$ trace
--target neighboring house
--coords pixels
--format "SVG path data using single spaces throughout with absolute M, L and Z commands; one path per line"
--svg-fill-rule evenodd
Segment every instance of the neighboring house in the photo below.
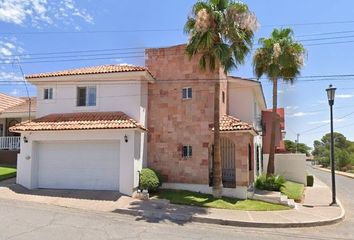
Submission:
M 229 107 L 229 114 L 233 116 L 237 116 L 241 121 L 246 122 L 252 124 L 254 128 L 258 134 L 254 138 L 254 145 L 255 167 L 255 175 L 261 174 L 262 170 L 262 162 L 263 154 L 262 150 L 263 146 L 262 137 L 262 112 L 267 108 L 262 86 L 260 81 L 240 78 L 231 76 L 228 77 L 229 87 L 229 97 L 228 101 Z
M 277 116 L 278 120 L 276 123 L 275 141 L 276 153 L 285 153 L 286 151 L 284 142 L 285 134 L 286 134 L 285 129 L 285 119 L 284 108 L 278 108 L 277 111 Z M 272 125 L 272 109 L 267 109 L 269 110 L 262 111 L 262 115 L 263 135 L 263 153 L 265 154 L 269 154 L 270 150 L 271 131 Z
M 260 135 L 260 114 L 266 107 L 260 82 L 225 76 L 222 70 L 214 72 L 201 71 L 197 60 L 190 61 L 185 55 L 185 44 L 169 48 L 146 49 L 146 67 L 110 65 L 26 76 L 29 82 L 37 86 L 37 119 L 11 127 L 12 132 L 21 133 L 21 151 L 18 158 L 18 167 L 17 182 L 28 188 L 57 188 L 117 190 L 130 196 L 138 187 L 138 172 L 144 165 L 157 170 L 162 174 L 165 182 L 163 187 L 182 189 L 211 193 L 213 144 L 214 81 L 221 80 L 220 101 L 220 120 L 222 164 L 224 195 L 242 198 L 246 198 L 248 187 L 253 183 L 257 168 L 262 143 Z M 237 95 L 246 92 L 240 100 Z
M 17 154 L 20 148 L 20 134 L 9 131 L 9 128 L 23 121 L 28 121 L 29 117 L 33 118 L 35 116 L 36 104 L 36 98 L 31 98 L 31 111 L 29 114 L 29 102 L 27 98 L 21 98 L 15 97 L 0 93 L 0 164 L 16 165 Z
M 36 74 L 25 77 L 29 82 L 37 87 L 37 118 L 30 122 L 22 123 L 10 128 L 14 132 L 21 133 L 21 150 L 18 156 L 17 173 L 17 183 L 29 188 L 85 189 L 102 190 L 115 190 L 130 195 L 135 191 L 138 185 L 139 170 L 141 170 L 143 161 L 146 157 L 146 123 L 148 82 L 154 83 L 153 76 L 143 67 L 112 65 L 105 65 L 50 73 Z

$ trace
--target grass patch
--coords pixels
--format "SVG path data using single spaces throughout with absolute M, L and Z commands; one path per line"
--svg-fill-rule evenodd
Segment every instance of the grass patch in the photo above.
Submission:
M 16 168 L 8 167 L 0 167 L 0 181 L 3 180 L 17 176 L 16 175 Z
M 280 189 L 282 193 L 288 197 L 289 199 L 293 199 L 297 202 L 300 202 L 302 199 L 304 192 L 304 185 L 299 183 L 288 181 L 287 180 L 281 189 Z
M 175 190 L 163 189 L 155 193 L 154 197 L 161 199 L 168 199 L 171 203 L 175 204 L 179 204 L 213 208 L 227 209 L 234 210 L 257 211 L 264 211 L 287 210 L 291 208 L 281 205 L 269 203 L 261 201 L 253 200 L 243 200 L 225 197 L 221 199 L 215 199 L 212 195 L 182 190 Z

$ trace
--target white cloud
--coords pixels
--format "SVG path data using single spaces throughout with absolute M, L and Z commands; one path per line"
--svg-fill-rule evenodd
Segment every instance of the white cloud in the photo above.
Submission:
M 68 23 L 72 23 L 74 18 L 79 18 L 88 23 L 93 23 L 93 17 L 88 13 L 86 9 L 82 9 L 78 8 L 73 0 L 61 0 L 60 3 L 48 0 L 0 0 L 0 21 L 20 25 L 24 25 L 28 20 L 32 25 L 37 26 L 41 23 L 52 24 L 57 20 L 61 22 Z
M 313 121 L 307 123 L 309 124 L 317 124 L 330 123 L 330 120 L 323 120 L 321 121 Z M 333 122 L 344 122 L 345 120 L 345 118 L 342 118 L 338 119 L 333 119 Z
M 294 113 L 288 116 L 291 117 L 297 117 L 310 116 L 318 114 L 319 113 L 313 112 L 298 112 Z
M 286 91 L 282 90 L 278 90 L 278 92 L 277 90 L 278 94 L 282 94 Z
M 21 46 L 21 43 L 17 41 L 17 39 L 13 37 L 11 38 L 0 38 L 0 56 L 1 62 L 10 63 L 13 61 L 13 55 L 18 54 L 20 54 L 24 52 L 24 50 Z
M 299 108 L 299 106 L 286 106 L 285 109 L 288 110 L 295 110 Z
M 3 81 L 22 81 L 23 79 L 21 75 L 20 77 L 20 75 L 13 72 L 1 71 L 0 72 L 0 80 Z
M 336 95 L 335 98 L 342 98 L 343 99 L 350 98 L 354 97 L 354 95 L 350 94 L 338 94 L 340 95 Z

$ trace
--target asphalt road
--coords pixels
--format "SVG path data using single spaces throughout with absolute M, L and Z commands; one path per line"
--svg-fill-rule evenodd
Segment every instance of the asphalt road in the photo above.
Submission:
M 114 213 L 107 213 L 91 212 L 34 203 L 0 200 L 0 239 L 67 239 L 145 239 L 222 239 L 329 239 L 354 239 L 354 221 L 353 217 L 354 207 L 354 180 L 337 175 L 338 192 L 338 196 L 346 208 L 347 216 L 345 221 L 336 225 L 310 228 L 275 229 L 241 228 L 206 224 L 188 223 L 181 225 L 169 222 L 150 222 L 144 219 L 121 215 Z M 330 178 L 329 174 L 321 171 L 308 169 L 323 181 L 329 184 Z

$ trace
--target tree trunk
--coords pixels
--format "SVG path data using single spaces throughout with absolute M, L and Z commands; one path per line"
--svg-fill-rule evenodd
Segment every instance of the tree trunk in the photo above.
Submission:
M 277 114 L 277 78 L 273 78 L 273 100 L 272 119 L 271 136 L 269 156 L 267 171 L 267 176 L 274 174 L 275 166 L 274 168 L 275 149 L 276 132 Z
M 213 168 L 213 196 L 217 198 L 221 198 L 222 196 L 222 174 L 221 163 L 220 142 L 220 81 L 216 81 L 215 85 L 214 102 L 214 145 Z

